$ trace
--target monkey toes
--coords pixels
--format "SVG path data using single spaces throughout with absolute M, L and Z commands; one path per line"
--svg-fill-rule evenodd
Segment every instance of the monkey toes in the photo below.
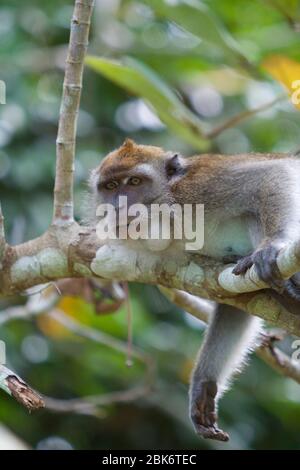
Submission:
M 256 268 L 259 278 L 268 284 L 272 288 L 276 290 L 282 290 L 284 283 L 279 272 L 276 260 L 279 252 L 282 246 L 273 244 L 271 244 L 263 248 L 259 249 L 250 255 L 244 257 L 239 260 L 233 270 L 233 273 L 237 275 L 241 274 L 245 274 L 248 269 L 254 264 Z
M 215 399 L 217 392 L 217 386 L 215 382 L 211 381 L 207 381 L 197 385 L 197 390 L 194 390 L 192 394 L 191 413 L 191 418 L 195 428 L 196 432 L 204 438 L 212 439 L 222 441 L 228 441 L 229 437 L 228 434 L 217 428 L 217 415 L 215 409 Z

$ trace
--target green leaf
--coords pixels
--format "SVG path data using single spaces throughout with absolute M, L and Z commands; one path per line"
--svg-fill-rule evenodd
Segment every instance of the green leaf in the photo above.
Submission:
M 221 50 L 228 61 L 238 65 L 249 67 L 248 60 L 239 49 L 238 45 L 221 23 L 203 3 L 194 0 L 182 0 L 174 4 L 168 3 L 163 0 L 141 0 L 153 9 L 157 16 L 161 17 L 169 21 L 173 21 L 179 26 L 208 43 Z
M 189 80 L 193 75 L 198 78 L 200 73 L 204 73 L 211 70 L 215 70 L 215 66 L 213 67 L 208 63 L 201 56 L 187 53 L 186 51 L 180 54 L 176 54 L 168 53 L 160 50 L 152 54 L 141 54 L 139 58 L 147 64 L 151 68 L 158 73 L 160 77 L 172 83 L 183 81 L 186 76 Z
M 162 122 L 164 122 L 171 131 L 198 149 L 203 150 L 209 148 L 209 142 L 204 135 L 202 121 L 180 101 L 178 97 L 164 81 L 160 79 L 156 73 L 148 67 L 135 59 L 127 57 L 122 60 L 122 62 L 109 59 L 92 56 L 86 57 L 86 64 L 94 70 L 128 91 L 133 94 L 145 99 L 154 109 Z

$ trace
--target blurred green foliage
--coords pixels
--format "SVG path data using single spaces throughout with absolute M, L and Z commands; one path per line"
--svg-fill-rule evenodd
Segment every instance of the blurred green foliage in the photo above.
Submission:
M 300 61 L 299 34 L 292 28 L 300 22 L 299 0 L 280 0 L 273 2 L 254 0 L 189 2 L 153 0 L 134 1 L 97 0 L 92 29 L 90 54 L 101 58 L 101 75 L 86 67 L 78 130 L 76 172 L 76 205 L 78 218 L 80 204 L 85 192 L 88 173 L 108 151 L 120 144 L 127 135 L 140 142 L 157 145 L 189 154 L 202 147 L 204 139 L 195 137 L 197 126 L 209 131 L 237 114 L 272 100 L 283 91 L 260 67 L 262 60 L 270 54 L 281 54 Z M 300 389 L 296 384 L 275 374 L 256 357 L 222 401 L 220 411 L 222 427 L 231 433 L 231 442 L 227 445 L 203 441 L 195 436 L 188 418 L 188 377 L 202 337 L 203 325 L 170 305 L 154 287 L 135 285 L 131 287 L 134 316 L 134 344 L 153 357 L 157 365 L 155 393 L 131 403 L 101 409 L 100 418 L 44 411 L 29 415 L 9 397 L 1 393 L 0 420 L 34 448 L 71 447 L 75 449 L 204 448 L 267 449 L 300 448 Z M 6 105 L 0 105 L 0 192 L 9 242 L 18 243 L 43 233 L 51 219 L 56 135 L 65 56 L 73 1 L 0 0 L 0 79 L 5 81 L 7 90 Z M 16 321 L 1 328 L 1 339 L 6 340 L 9 365 L 47 396 L 68 398 L 128 389 L 143 380 L 144 368 L 136 361 L 132 369 L 125 368 L 125 357 L 115 351 L 62 331 L 43 317 L 28 322 Z M 258 151 L 292 151 L 299 146 L 299 113 L 288 100 L 225 131 L 209 143 L 213 151 L 227 153 Z M 124 310 L 106 317 L 96 317 L 90 307 L 84 305 L 68 312 L 84 323 L 126 340 L 126 315 Z M 128 79 L 122 70 L 112 70 L 112 59 L 134 71 Z M 284 347 L 291 353 L 288 339 Z M 2 308 L 9 303 L 3 299 Z

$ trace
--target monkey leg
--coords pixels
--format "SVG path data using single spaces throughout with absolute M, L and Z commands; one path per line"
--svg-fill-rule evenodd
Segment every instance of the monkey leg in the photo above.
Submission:
M 217 421 L 217 401 L 220 397 L 226 388 L 226 384 L 236 370 L 240 369 L 248 353 L 255 344 L 255 341 L 258 336 L 261 323 L 260 320 L 241 311 L 233 307 L 219 304 L 218 308 L 211 321 L 194 370 L 190 394 L 190 415 L 196 432 L 203 437 L 223 441 L 227 441 L 229 437 L 227 433 L 218 428 Z

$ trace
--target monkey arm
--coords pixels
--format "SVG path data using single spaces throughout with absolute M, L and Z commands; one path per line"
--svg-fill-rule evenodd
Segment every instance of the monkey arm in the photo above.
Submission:
M 265 162 L 255 166 L 249 173 L 252 187 L 247 208 L 257 215 L 249 221 L 249 228 L 255 250 L 250 256 L 243 257 L 237 264 L 234 270 L 234 274 L 243 274 L 254 264 L 261 279 L 275 289 L 282 289 L 292 283 L 283 281 L 277 266 L 277 257 L 279 252 L 283 247 L 299 238 L 300 226 L 300 186 L 299 182 L 300 170 L 299 162 L 293 159 L 289 161 Z

